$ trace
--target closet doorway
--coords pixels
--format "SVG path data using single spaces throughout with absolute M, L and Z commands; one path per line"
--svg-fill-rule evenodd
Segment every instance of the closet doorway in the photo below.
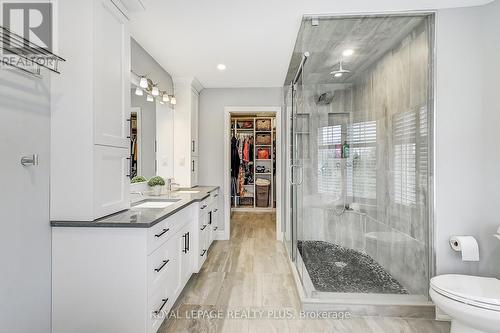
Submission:
M 281 227 L 281 205 L 280 201 L 281 195 L 281 151 L 280 138 L 281 132 L 280 107 L 225 107 L 225 154 L 226 158 L 224 171 L 225 183 L 225 238 L 230 239 L 230 224 L 232 213 L 271 213 L 276 214 L 276 231 L 277 239 L 282 240 Z

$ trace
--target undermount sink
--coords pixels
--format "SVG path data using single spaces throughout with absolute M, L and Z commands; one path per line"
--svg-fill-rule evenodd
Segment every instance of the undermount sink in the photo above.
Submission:
M 160 209 L 165 208 L 175 203 L 181 199 L 168 199 L 160 200 L 162 199 L 157 199 L 155 200 L 145 200 L 138 204 L 133 206 L 133 208 L 147 208 Z
M 175 191 L 175 193 L 193 194 L 199 193 L 201 191 L 191 190 L 177 190 L 179 191 Z

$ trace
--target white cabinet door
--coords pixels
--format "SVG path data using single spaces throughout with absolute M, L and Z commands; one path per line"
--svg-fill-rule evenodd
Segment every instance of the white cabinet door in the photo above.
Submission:
M 94 144 L 106 145 L 126 148 L 129 144 L 129 137 L 128 120 L 130 116 L 130 37 L 127 20 L 110 0 L 97 0 L 95 8 L 94 59 Z
M 198 161 L 198 157 L 194 156 L 192 157 L 191 158 L 191 167 L 191 187 L 197 186 L 198 184 L 198 166 L 199 168 Z
M 192 245 L 193 235 L 191 225 L 191 223 L 181 230 L 178 237 L 180 246 L 179 257 L 179 282 L 180 284 L 178 290 L 180 292 L 189 279 L 192 273 L 193 263 L 192 259 L 193 257 L 193 243 Z
M 94 218 L 98 218 L 107 215 L 129 208 L 130 204 L 129 194 L 130 190 L 130 180 L 128 176 L 128 162 L 129 153 L 128 149 L 95 145 L 94 150 Z
M 196 90 L 192 89 L 191 94 L 191 156 L 199 156 L 198 130 L 199 114 L 199 96 Z

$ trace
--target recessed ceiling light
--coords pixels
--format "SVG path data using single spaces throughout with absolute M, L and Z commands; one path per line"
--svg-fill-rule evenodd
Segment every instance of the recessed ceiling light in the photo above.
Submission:
M 226 69 L 226 65 L 224 64 L 218 64 L 217 67 L 218 70 L 222 70 L 221 71 Z
M 347 50 L 344 50 L 342 54 L 343 54 L 344 57 L 349 57 L 353 55 L 354 54 L 354 50 L 350 49 L 345 49 Z

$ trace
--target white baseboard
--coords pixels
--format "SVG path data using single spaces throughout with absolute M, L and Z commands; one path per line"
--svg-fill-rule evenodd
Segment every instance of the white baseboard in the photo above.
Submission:
M 224 241 L 225 240 L 229 240 L 230 238 L 229 233 L 225 230 L 220 230 L 216 232 L 215 239 L 218 240 Z

